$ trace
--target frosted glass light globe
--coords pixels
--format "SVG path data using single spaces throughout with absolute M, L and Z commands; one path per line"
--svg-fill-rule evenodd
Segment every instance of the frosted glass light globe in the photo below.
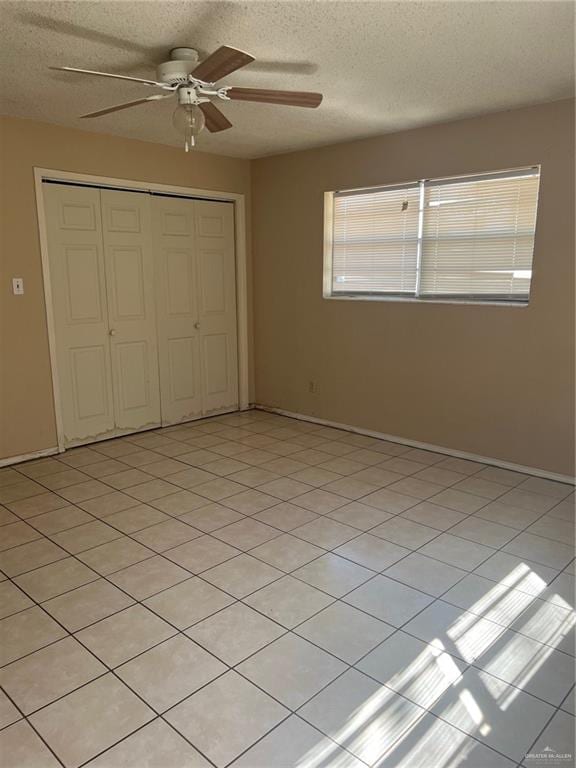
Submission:
M 205 126 L 205 118 L 203 113 L 199 106 L 192 104 L 180 104 L 173 113 L 173 124 L 179 133 L 183 134 L 185 139 L 185 151 L 188 152 L 191 148 L 195 146 L 195 137 L 202 131 Z

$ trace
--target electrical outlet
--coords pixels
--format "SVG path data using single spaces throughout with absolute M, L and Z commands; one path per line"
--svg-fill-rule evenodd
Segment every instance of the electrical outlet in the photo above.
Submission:
M 317 394 L 318 392 L 318 385 L 316 381 L 312 380 L 311 379 L 308 383 L 308 392 L 312 394 Z
M 12 278 L 12 289 L 14 295 L 24 295 L 24 285 L 23 278 Z

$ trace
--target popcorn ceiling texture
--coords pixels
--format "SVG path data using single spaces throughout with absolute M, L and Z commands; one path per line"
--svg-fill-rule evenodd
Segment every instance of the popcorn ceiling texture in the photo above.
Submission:
M 235 129 L 217 135 L 202 134 L 198 147 L 204 151 L 250 158 L 413 128 L 417 126 L 570 97 L 573 89 L 573 4 L 566 2 L 479 2 L 287 2 L 92 2 L 3 2 L 0 36 L 0 66 L 3 72 L 2 99 L 4 114 L 176 146 L 181 142 L 171 123 L 172 101 L 153 103 L 93 120 L 80 121 L 78 115 L 150 94 L 143 85 L 50 72 L 48 65 L 65 65 L 149 77 L 174 46 L 196 46 L 204 56 L 225 43 L 251 52 L 257 60 L 225 81 L 237 86 L 322 91 L 326 98 L 318 110 L 244 103 L 222 104 Z

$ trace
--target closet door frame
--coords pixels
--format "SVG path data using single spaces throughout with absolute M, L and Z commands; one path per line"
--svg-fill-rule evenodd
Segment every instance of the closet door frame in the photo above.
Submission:
M 46 314 L 57 439 L 57 452 L 65 451 L 63 419 L 56 349 L 56 334 L 53 310 L 53 294 L 51 284 L 47 227 L 43 193 L 43 181 L 51 181 L 127 191 L 144 191 L 176 195 L 191 198 L 230 202 L 234 204 L 234 223 L 236 270 L 236 294 L 238 361 L 239 410 L 246 410 L 251 407 L 249 399 L 249 356 L 247 276 L 246 207 L 245 194 L 210 190 L 75 173 L 53 169 L 34 167 L 34 178 Z

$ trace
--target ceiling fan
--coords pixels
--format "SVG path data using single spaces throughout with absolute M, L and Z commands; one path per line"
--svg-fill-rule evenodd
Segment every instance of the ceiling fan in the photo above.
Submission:
M 184 135 L 186 152 L 195 146 L 195 137 L 206 127 L 211 133 L 229 129 L 233 125 L 212 100 L 256 102 L 313 108 L 320 106 L 322 94 L 310 92 L 272 90 L 231 86 L 216 86 L 217 81 L 254 61 L 254 56 L 229 46 L 222 46 L 201 62 L 195 49 L 182 47 L 171 49 L 170 60 L 159 65 L 156 74 L 156 81 L 71 67 L 50 67 L 50 69 L 95 76 L 114 78 L 138 83 L 153 88 L 161 89 L 165 93 L 158 93 L 86 114 L 81 118 L 94 118 L 149 102 L 157 101 L 177 96 L 178 104 L 173 116 L 174 127 Z

